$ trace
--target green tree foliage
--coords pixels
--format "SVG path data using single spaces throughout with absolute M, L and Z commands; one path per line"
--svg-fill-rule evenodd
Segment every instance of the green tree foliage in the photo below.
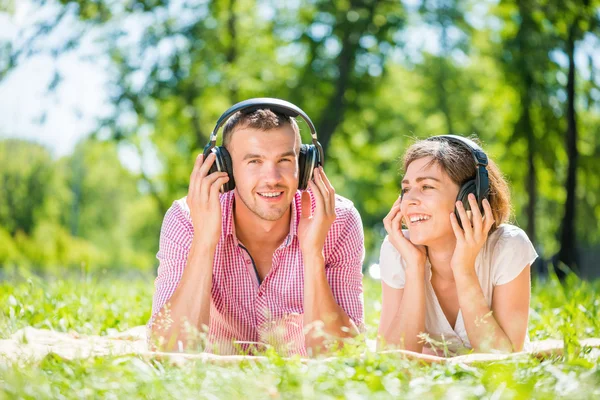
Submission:
M 63 267 L 98 268 L 132 267 L 146 269 L 153 264 L 152 255 L 155 246 L 148 241 L 155 240 L 160 226 L 160 217 L 148 195 L 139 194 L 136 186 L 137 178 L 122 166 L 117 156 L 117 147 L 113 142 L 83 141 L 75 150 L 73 155 L 55 161 L 44 147 L 30 142 L 9 139 L 0 142 L 0 181 L 2 185 L 0 191 L 0 265 L 29 265 L 35 268 L 59 270 Z
M 262 0 L 159 1 L 60 0 L 58 14 L 40 32 L 45 32 L 71 14 L 87 29 L 94 26 L 102 32 L 100 45 L 112 61 L 110 94 L 114 112 L 101 121 L 93 136 L 108 143 L 92 141 L 81 144 L 71 157 L 51 163 L 63 184 L 58 203 L 70 205 L 57 214 L 50 199 L 43 214 L 71 236 L 98 247 L 107 264 L 152 264 L 150 257 L 156 250 L 160 219 L 173 200 L 185 195 L 193 160 L 205 144 L 218 116 L 233 103 L 251 97 L 282 97 L 299 105 L 313 118 L 326 152 L 326 168 L 338 192 L 354 201 L 362 215 L 366 233 L 368 263 L 376 261 L 384 232 L 381 222 L 399 193 L 399 158 L 413 139 L 450 132 L 478 136 L 511 182 L 515 223 L 526 229 L 541 254 L 548 259 L 562 248 L 577 251 L 599 245 L 600 233 L 597 222 L 600 215 L 600 174 L 596 161 L 600 155 L 597 136 L 600 120 L 600 91 L 597 70 L 599 3 L 594 0 L 555 2 L 526 0 L 476 1 L 434 0 L 407 2 L 364 0 L 314 0 L 291 3 Z M 155 159 L 159 172 L 143 167 L 137 175 L 120 166 L 116 149 L 125 147 L 137 151 L 143 159 Z M 16 237 L 16 226 L 31 238 L 38 223 L 6 221 L 5 234 Z M 14 49 L 0 64 L 4 75 L 22 59 L 26 49 Z M 68 51 L 78 41 L 69 39 L 55 52 Z M 593 43 L 580 52 L 587 66 L 574 57 L 585 42 Z M 301 125 L 304 141 L 309 141 L 306 127 Z

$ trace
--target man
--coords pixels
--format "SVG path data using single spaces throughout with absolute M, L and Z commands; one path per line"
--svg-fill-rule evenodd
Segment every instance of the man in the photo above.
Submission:
M 161 350 L 185 350 L 201 344 L 203 350 L 222 354 L 251 353 L 260 345 L 274 346 L 285 354 L 312 354 L 322 348 L 325 336 L 337 340 L 355 336 L 362 329 L 364 317 L 361 268 L 364 252 L 364 240 L 360 216 L 350 201 L 337 195 L 321 167 L 316 168 L 306 191 L 298 191 L 299 172 L 298 161 L 301 142 L 298 126 L 294 118 L 264 108 L 247 113 L 237 112 L 226 122 L 223 133 L 223 145 L 231 156 L 235 189 L 223 194 L 219 189 L 230 179 L 226 172 L 207 173 L 217 157 L 212 153 L 198 156 L 192 173 L 187 197 L 174 202 L 164 218 L 157 257 L 160 261 L 153 304 L 153 312 L 149 325 L 152 337 Z M 204 339 L 193 333 L 205 331 Z

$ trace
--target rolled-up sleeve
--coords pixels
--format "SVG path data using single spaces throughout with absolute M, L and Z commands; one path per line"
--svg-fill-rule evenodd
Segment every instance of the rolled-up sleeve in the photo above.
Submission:
M 193 228 L 184 211 L 176 201 L 167 212 L 164 218 L 160 233 L 159 248 L 157 255 L 159 262 L 152 305 L 152 315 L 147 325 L 148 329 L 150 329 L 156 316 L 163 308 L 172 296 L 179 283 L 186 265 L 189 252 L 193 236 Z
M 337 221 L 333 224 L 340 223 L 336 229 L 340 229 L 340 233 L 326 262 L 326 276 L 338 305 L 343 309 L 356 325 L 362 333 L 365 329 L 364 322 L 364 303 L 362 278 L 363 280 L 362 267 L 365 252 L 363 228 L 361 218 L 356 208 L 352 207 L 337 210 Z

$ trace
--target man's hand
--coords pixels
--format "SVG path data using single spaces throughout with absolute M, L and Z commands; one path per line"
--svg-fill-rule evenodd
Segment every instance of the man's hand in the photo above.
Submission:
M 322 256 L 325 242 L 328 232 L 336 217 L 335 210 L 335 190 L 324 173 L 322 166 L 314 169 L 314 181 L 309 181 L 309 186 L 315 199 L 316 204 L 314 215 L 312 213 L 309 193 L 305 192 L 302 193 L 302 204 L 301 215 L 298 230 L 300 246 L 302 252 L 305 256 L 309 255 L 314 256 L 318 255 Z
M 201 153 L 197 158 L 190 179 L 190 184 L 186 201 L 189 208 L 193 226 L 195 240 L 213 250 L 216 246 L 220 238 L 222 226 L 221 206 L 219 196 L 220 187 L 227 182 L 229 178 L 226 172 L 216 172 L 206 176 L 209 170 L 216 158 L 216 154 L 212 153 L 205 160 Z

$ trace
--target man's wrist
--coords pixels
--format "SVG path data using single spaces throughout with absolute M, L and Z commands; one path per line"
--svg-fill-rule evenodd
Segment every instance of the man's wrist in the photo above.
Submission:
M 325 261 L 325 256 L 324 258 L 323 250 L 308 249 L 306 250 L 302 250 L 302 254 L 305 266 L 309 266 L 324 265 Z
M 215 253 L 218 242 L 208 241 L 201 237 L 195 235 L 192 240 L 192 246 L 195 251 L 202 253 L 208 256 L 210 256 Z

